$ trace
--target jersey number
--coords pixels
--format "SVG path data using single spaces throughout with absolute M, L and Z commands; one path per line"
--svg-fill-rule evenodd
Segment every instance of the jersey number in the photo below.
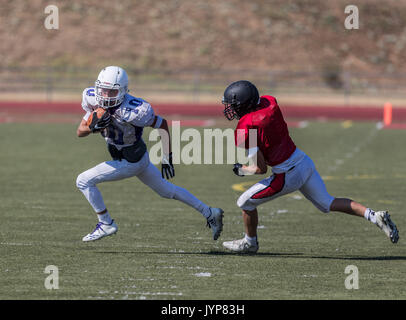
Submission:
M 86 93 L 88 96 L 95 96 L 94 92 L 94 88 L 90 88 L 92 89 L 88 89 Z
M 135 98 L 131 100 L 130 99 L 129 104 L 135 107 L 137 107 L 141 105 L 142 105 L 143 101 L 139 99 Z

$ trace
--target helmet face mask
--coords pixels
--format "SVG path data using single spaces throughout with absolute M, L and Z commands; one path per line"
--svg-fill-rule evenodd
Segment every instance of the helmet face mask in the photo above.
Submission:
M 100 84 L 96 82 L 95 89 L 95 93 L 96 99 L 98 103 L 102 108 L 106 108 L 113 107 L 119 104 L 120 98 L 120 90 L 115 88 L 111 88 L 110 86 L 105 86 Z
M 223 112 L 225 116 L 228 120 L 239 119 L 252 110 L 257 106 L 260 100 L 259 94 L 257 88 L 251 82 L 244 80 L 234 82 L 227 87 L 224 93 L 223 97 L 222 102 L 225 107 Z
M 95 83 L 95 93 L 96 101 L 100 107 L 106 109 L 114 107 L 119 105 L 123 102 L 125 95 L 128 91 L 128 77 L 125 71 L 119 67 L 112 66 L 104 68 L 100 73 Z
M 227 101 L 224 96 L 222 102 L 222 103 L 225 107 L 224 111 L 223 112 L 226 118 L 230 121 L 234 120 L 232 119 L 238 119 L 238 120 L 242 117 L 238 114 L 237 110 L 239 109 L 239 103 L 234 99 L 230 100 L 232 101 Z

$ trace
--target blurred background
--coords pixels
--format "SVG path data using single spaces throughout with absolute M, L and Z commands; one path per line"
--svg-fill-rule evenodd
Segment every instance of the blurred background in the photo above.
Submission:
M 363 106 L 368 105 L 381 106 L 389 99 L 394 106 L 406 106 L 406 0 L 389 0 L 384 2 L 376 0 L 327 1 L 323 0 L 220 0 L 123 0 L 119 1 L 97 0 L 72 1 L 54 0 L 10 1 L 0 0 L 0 101 L 80 101 L 83 88 L 93 85 L 100 69 L 108 65 L 120 65 L 129 72 L 131 93 L 153 102 L 220 103 L 224 88 L 232 81 L 243 79 L 254 81 L 262 93 L 273 94 L 286 104 Z M 59 8 L 59 30 L 47 30 L 43 24 L 47 16 L 43 9 L 52 4 Z M 346 5 L 356 5 L 359 10 L 359 29 L 347 30 L 343 24 L 348 15 L 344 12 Z

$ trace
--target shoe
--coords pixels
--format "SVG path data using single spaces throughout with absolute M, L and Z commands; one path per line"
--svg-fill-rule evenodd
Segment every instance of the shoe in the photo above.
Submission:
M 97 224 L 94 230 L 83 238 L 82 241 L 87 242 L 101 239 L 101 238 L 115 234 L 118 230 L 118 227 L 114 221 L 113 219 L 111 223 L 112 224 L 106 224 L 102 222 L 97 223 Z
M 207 226 L 212 229 L 213 239 L 216 240 L 218 239 L 222 231 L 223 227 L 223 221 L 222 223 L 223 215 L 224 211 L 222 209 L 218 208 L 210 208 L 211 215 L 207 218 Z
M 255 253 L 259 250 L 258 240 L 255 245 L 250 244 L 244 237 L 243 239 L 225 242 L 223 242 L 223 246 L 228 249 L 235 252 L 242 253 Z
M 376 217 L 376 224 L 390 239 L 392 243 L 397 243 L 399 239 L 398 229 L 397 228 L 393 221 L 391 220 L 390 216 L 387 211 L 377 211 L 376 213 L 375 211 Z

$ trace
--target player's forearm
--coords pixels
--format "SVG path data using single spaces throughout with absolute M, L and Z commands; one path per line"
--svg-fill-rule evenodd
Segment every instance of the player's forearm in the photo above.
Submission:
M 246 175 L 261 174 L 265 174 L 267 171 L 267 166 L 261 168 L 255 165 L 248 166 L 244 165 L 241 167 L 241 171 Z
M 91 132 L 91 131 L 87 125 L 86 123 L 81 123 L 77 129 L 77 136 L 80 137 L 84 137 L 88 136 Z
M 163 119 L 161 124 L 159 128 L 158 128 L 161 139 L 163 151 L 164 155 L 168 155 L 172 152 L 171 148 L 170 135 L 167 121 L 165 120 L 167 119 Z
M 256 149 L 254 154 L 249 154 L 249 156 L 251 164 L 247 166 L 248 165 L 243 165 L 241 169 L 244 173 L 245 171 L 247 175 L 251 174 L 265 174 L 267 171 L 268 166 L 267 165 L 263 155 L 261 151 L 257 148 L 254 149 Z

